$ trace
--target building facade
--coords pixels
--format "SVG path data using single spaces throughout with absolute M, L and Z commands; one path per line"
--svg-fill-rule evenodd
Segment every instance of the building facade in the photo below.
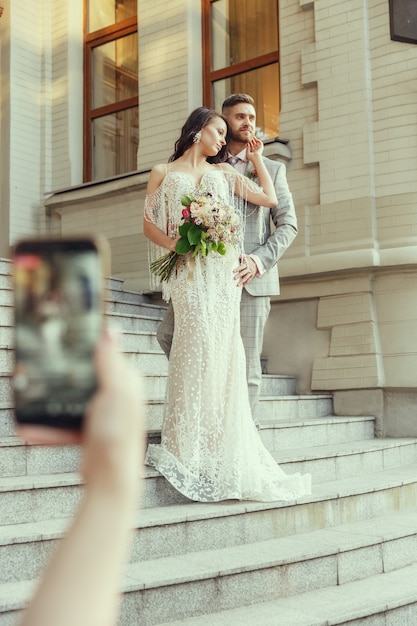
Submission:
M 82 0 L 3 0 L 0 21 L 0 255 L 7 257 L 15 240 L 32 234 L 93 232 L 107 235 L 112 249 L 112 274 L 125 278 L 127 286 L 148 292 L 147 246 L 141 227 L 146 182 L 153 163 L 166 162 L 185 118 L 192 109 L 203 104 L 217 106 L 229 91 L 255 91 L 267 155 L 285 161 L 299 221 L 299 235 L 280 262 L 281 296 L 273 300 L 264 349 L 269 371 L 297 375 L 299 393 L 333 392 L 336 414 L 377 415 L 380 435 L 416 435 L 417 419 L 417 125 L 416 91 L 417 47 L 412 43 L 391 39 L 389 0 L 144 0 L 89 2 Z M 110 52 L 99 55 L 100 45 Z

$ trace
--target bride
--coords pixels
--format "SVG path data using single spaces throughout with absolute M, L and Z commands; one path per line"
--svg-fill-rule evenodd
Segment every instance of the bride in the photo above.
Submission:
M 148 184 L 144 216 L 144 234 L 150 241 L 151 260 L 155 260 L 165 252 L 174 252 L 179 236 L 178 229 L 183 217 L 182 197 L 204 196 L 216 200 L 223 206 L 233 206 L 241 223 L 240 243 L 226 244 L 226 254 L 210 251 L 205 255 L 182 254 L 169 279 L 162 282 L 163 298 L 172 301 L 175 319 L 175 327 L 169 363 L 167 393 L 160 445 L 149 444 L 145 463 L 154 467 L 182 494 L 193 501 L 210 502 L 232 499 L 265 501 L 292 500 L 310 493 L 310 475 L 285 475 L 262 443 L 252 419 L 247 387 L 244 349 L 240 334 L 240 286 L 234 279 L 233 269 L 244 260 L 242 254 L 245 202 L 271 207 L 277 204 L 274 187 L 262 160 L 263 143 L 255 137 L 248 145 L 248 157 L 256 170 L 261 188 L 225 162 L 228 126 L 224 117 L 213 110 L 201 107 L 191 113 L 185 123 L 168 164 L 155 165 L 152 169 Z

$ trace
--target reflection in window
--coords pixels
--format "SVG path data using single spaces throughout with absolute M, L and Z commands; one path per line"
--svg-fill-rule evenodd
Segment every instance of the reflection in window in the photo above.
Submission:
M 122 1 L 112 0 L 88 0 L 87 5 L 87 32 L 93 32 L 132 17 L 136 17 L 137 11 L 137 0 L 126 0 Z
M 277 137 L 279 130 L 279 52 L 278 29 L 278 0 L 203 0 L 203 18 L 204 100 L 205 104 L 219 109 L 224 99 L 232 93 L 249 93 L 255 100 L 257 112 L 258 135 L 264 138 Z
M 138 107 L 133 107 L 126 110 L 97 118 L 93 122 L 93 180 L 99 180 L 134 170 L 136 166 L 136 158 L 138 146 Z
M 92 79 L 93 83 L 92 98 L 92 105 L 93 109 L 136 96 L 138 92 L 137 53 L 138 48 L 137 33 L 112 41 L 96 47 L 92 51 Z
M 212 69 L 215 70 L 246 61 L 274 51 L 278 48 L 278 28 L 277 5 L 276 0 L 218 0 L 211 3 L 211 41 Z
M 138 0 L 86 0 L 86 8 L 87 22 L 86 27 L 89 31 L 85 36 L 85 72 L 84 83 L 85 119 L 84 154 L 84 181 L 97 180 L 136 170 L 138 142 L 138 51 L 136 6 Z
M 220 110 L 223 102 L 228 95 L 235 93 L 248 93 L 254 98 L 257 111 L 257 129 L 256 134 L 263 140 L 278 137 L 279 117 L 278 97 L 279 91 L 279 85 L 278 81 L 279 75 L 278 64 L 275 63 L 258 69 L 233 76 L 213 83 L 213 105 L 215 109 Z

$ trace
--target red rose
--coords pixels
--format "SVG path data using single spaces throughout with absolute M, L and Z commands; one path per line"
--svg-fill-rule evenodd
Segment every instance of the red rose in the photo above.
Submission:
M 184 208 L 182 211 L 182 216 L 184 219 L 188 219 L 190 216 L 190 212 L 188 208 Z

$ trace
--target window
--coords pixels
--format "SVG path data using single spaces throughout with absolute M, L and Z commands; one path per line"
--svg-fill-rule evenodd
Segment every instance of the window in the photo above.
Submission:
M 138 52 L 137 29 L 137 0 L 86 0 L 85 12 L 84 131 L 84 181 L 99 180 L 132 171 L 136 169 L 138 142 Z
M 257 110 L 258 135 L 264 138 L 272 138 L 277 136 L 279 131 L 279 56 L 278 33 L 278 0 L 202 0 L 203 16 L 203 75 L 204 103 L 220 111 L 223 100 L 232 93 L 248 93 L 254 98 Z

